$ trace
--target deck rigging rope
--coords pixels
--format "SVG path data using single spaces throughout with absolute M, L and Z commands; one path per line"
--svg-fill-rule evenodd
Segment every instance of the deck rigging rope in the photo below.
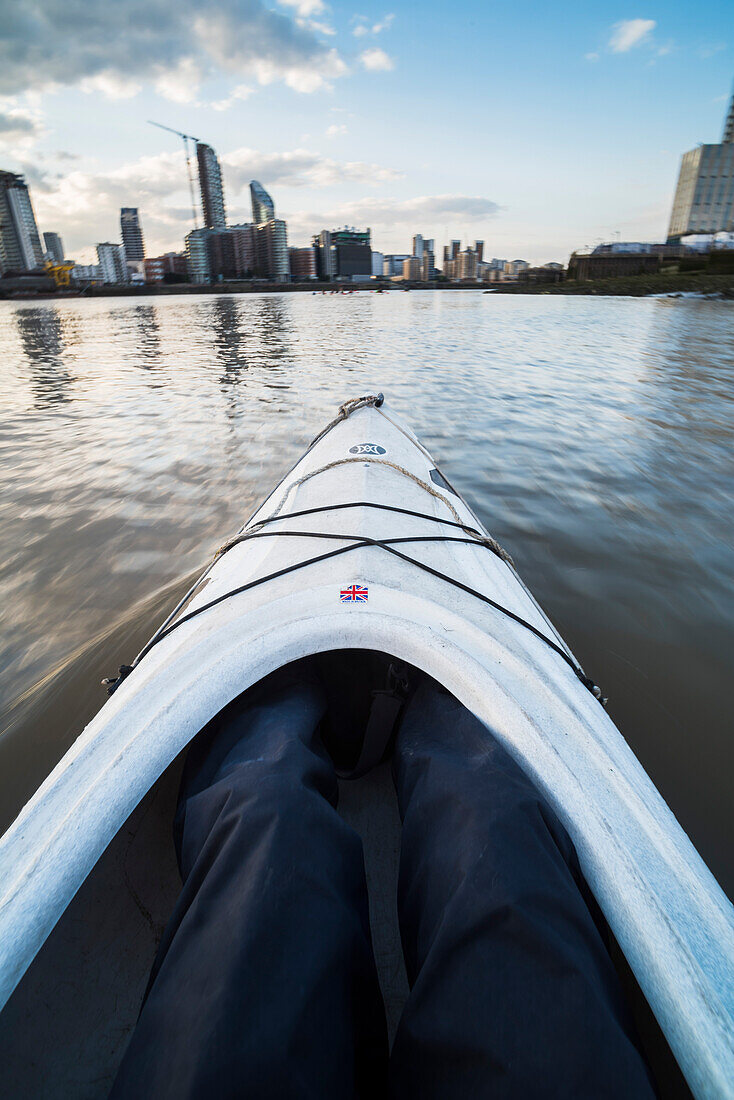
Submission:
M 523 618 L 480 592 L 450 576 L 397 550 L 395 546 L 410 543 L 437 542 L 485 546 L 514 570 L 511 557 L 490 535 L 460 522 L 459 515 L 446 498 L 406 469 L 386 460 L 370 460 L 392 467 L 415 482 L 424 490 L 447 506 L 454 518 L 450 520 L 412 510 L 375 502 L 348 502 L 278 514 L 291 490 L 317 474 L 347 462 L 364 461 L 364 459 L 341 459 L 309 472 L 289 487 L 274 513 L 262 520 L 252 520 L 252 526 L 261 527 L 271 522 L 355 507 L 368 507 L 410 516 L 462 530 L 468 537 L 441 535 L 408 536 L 382 540 L 352 534 L 279 530 L 275 531 L 243 530 L 221 547 L 208 567 L 171 613 L 130 665 L 120 665 L 118 677 L 102 680 L 111 695 L 156 644 L 180 626 L 232 597 L 310 565 L 322 562 L 362 547 L 377 547 L 482 601 L 531 632 L 563 658 L 583 684 L 604 707 L 607 701 L 600 689 L 584 672 L 568 650 Z M 243 542 L 258 538 L 279 536 L 339 540 L 354 540 L 347 545 L 290 565 L 231 590 L 176 619 L 178 614 L 222 555 Z M 337 415 L 312 441 L 309 451 L 332 429 L 358 409 L 368 407 L 379 409 L 384 400 L 383 393 L 353 399 L 340 406 Z
M 230 590 L 182 616 L 174 622 L 170 622 L 171 616 L 140 652 L 131 666 L 120 666 L 118 678 L 104 680 L 110 695 L 154 646 L 183 624 L 235 596 L 308 566 L 328 560 L 362 547 L 374 547 L 379 548 L 482 601 L 531 632 L 559 655 L 571 668 L 577 677 L 603 706 L 607 703 L 601 691 L 566 650 L 529 622 L 477 590 L 438 570 L 397 550 L 395 546 L 413 543 L 442 542 L 469 545 L 486 545 L 486 539 L 441 535 L 407 536 L 383 540 L 353 534 L 278 530 L 278 531 L 246 531 L 224 547 L 218 556 L 242 542 L 260 538 L 285 537 L 311 538 L 342 541 L 353 538 L 349 544 L 290 565 Z

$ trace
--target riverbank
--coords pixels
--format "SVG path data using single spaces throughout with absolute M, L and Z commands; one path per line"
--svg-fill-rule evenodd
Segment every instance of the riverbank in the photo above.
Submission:
M 730 299 L 734 299 L 734 274 L 712 274 L 704 272 L 680 273 L 661 273 L 614 277 L 581 282 L 570 280 L 553 284 L 499 284 L 491 289 L 493 293 L 629 296 L 641 297 L 661 295 L 692 294 Z
M 491 294 L 613 296 L 630 296 L 639 297 L 681 294 L 707 296 L 734 300 L 734 274 L 712 274 L 704 272 L 678 273 L 662 273 L 617 277 L 579 282 L 571 280 L 555 283 L 503 283 L 465 282 L 397 283 L 389 281 L 356 283 L 310 282 L 285 284 L 247 281 L 233 281 L 210 284 L 193 284 L 187 283 L 105 286 L 90 286 L 77 290 L 33 291 L 15 287 L 5 292 L 0 281 L 0 299 L 18 301 L 56 300 L 81 297 L 104 298 L 142 298 L 178 295 L 195 295 L 301 293 L 332 295 L 362 293 L 402 293 L 406 291 L 481 290 Z

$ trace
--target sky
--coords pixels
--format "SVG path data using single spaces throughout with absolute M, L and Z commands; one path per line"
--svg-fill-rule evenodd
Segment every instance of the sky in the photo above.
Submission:
M 681 153 L 701 142 L 719 141 L 734 78 L 734 3 L 715 0 L 648 2 L 644 0 L 495 3 L 487 0 L 157 0 L 0 0 L 0 167 L 26 174 L 40 229 L 60 231 L 69 256 L 92 263 L 96 241 L 120 240 L 119 207 L 139 206 L 148 255 L 181 248 L 192 221 L 182 141 L 148 124 L 151 119 L 206 140 L 221 158 L 229 222 L 250 220 L 248 182 L 255 177 L 270 191 L 293 245 L 306 245 L 314 232 L 346 224 L 372 228 L 373 249 L 408 253 L 413 233 L 435 238 L 438 252 L 448 239 L 485 240 L 485 255 L 542 263 L 566 260 L 572 250 L 606 240 L 664 240 Z

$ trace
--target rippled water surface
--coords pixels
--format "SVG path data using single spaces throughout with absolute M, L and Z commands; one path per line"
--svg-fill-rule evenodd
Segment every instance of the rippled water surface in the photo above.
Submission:
M 5 826 L 105 697 L 98 678 L 134 654 L 192 575 L 274 485 L 344 398 L 379 389 L 415 428 L 447 474 L 512 554 L 522 574 L 587 668 L 609 694 L 612 715 L 726 889 L 734 889 L 730 815 L 734 662 L 734 306 L 727 302 L 498 296 L 449 291 L 330 296 L 304 294 L 73 300 L 57 303 L 0 303 L 0 825 Z

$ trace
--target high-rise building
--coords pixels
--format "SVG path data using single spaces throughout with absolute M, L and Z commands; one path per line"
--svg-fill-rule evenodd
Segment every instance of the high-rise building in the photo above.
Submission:
M 411 258 L 403 254 L 384 254 L 382 273 L 384 277 L 391 278 L 402 275 L 403 266 L 404 260 Z
M 419 281 L 421 277 L 421 266 L 422 258 L 420 259 L 415 255 L 405 259 L 402 266 L 402 278 L 407 281 Z
M 127 260 L 133 262 L 142 262 L 145 257 L 145 250 L 143 236 L 139 218 L 138 208 L 121 208 L 120 215 L 122 241 Z
M 424 246 L 423 256 L 421 263 L 421 272 L 420 277 L 422 281 L 427 282 L 433 280 L 435 277 L 434 252 Z
M 372 250 L 371 255 L 371 271 L 372 277 L 382 277 L 383 273 L 384 259 L 384 253 Z
M 275 218 L 275 212 L 274 203 L 271 197 L 261 184 L 255 180 L 251 180 L 250 187 L 253 222 L 258 225 L 271 221 Z
M 144 267 L 145 279 L 147 283 L 175 282 L 185 282 L 188 277 L 188 265 L 185 253 L 169 252 L 157 257 L 149 257 L 144 260 Z
M 214 150 L 205 143 L 197 142 L 196 148 L 204 223 L 205 227 L 211 229 L 226 229 L 226 217 L 223 186 L 220 164 Z
M 421 234 L 417 234 L 413 237 L 412 244 L 412 255 L 422 261 L 424 249 L 424 239 Z
M 211 282 L 211 275 L 208 246 L 208 240 L 211 230 L 206 228 L 191 231 L 185 238 L 185 246 L 190 279 L 193 284 L 205 284 Z
M 286 223 L 280 219 L 273 218 L 257 226 L 257 248 L 258 274 L 270 280 L 277 282 L 288 282 L 290 275 Z
M 483 258 L 484 240 L 475 240 L 474 249 L 477 259 L 477 263 L 483 263 Z
M 365 230 L 358 230 L 352 227 L 346 227 L 332 231 L 331 236 L 331 249 L 335 277 L 342 279 L 351 279 L 371 278 L 371 232 L 369 228 Z
M 709 234 L 734 230 L 734 95 L 726 119 L 722 142 L 715 144 L 703 144 L 683 154 L 671 215 L 667 238 L 668 242 L 674 242 L 690 234 Z
M 22 270 L 29 271 L 41 265 L 43 261 L 43 254 L 29 190 L 22 176 L 6 171 L 0 171 L 0 273 L 11 270 Z
M 242 223 L 229 227 L 229 232 L 232 237 L 237 273 L 239 277 L 252 278 L 257 271 L 257 233 L 256 226 L 251 223 Z
M 317 271 L 319 279 L 329 280 L 335 275 L 334 264 L 334 260 L 331 249 L 332 241 L 332 237 L 329 231 L 324 230 L 312 237 L 312 243 L 317 255 Z
M 55 232 L 44 232 L 43 237 L 45 252 L 54 263 L 60 264 L 64 262 L 64 247 L 60 235 Z
M 97 244 L 96 248 L 101 279 L 103 283 L 109 284 L 127 283 L 129 279 L 125 254 L 122 244 L 104 242 Z
M 290 272 L 293 279 L 297 281 L 314 280 L 318 277 L 317 273 L 316 250 L 314 247 L 306 247 L 302 248 L 292 247 L 289 251 Z
M 212 281 L 229 280 L 236 279 L 239 274 L 237 264 L 233 235 L 228 228 L 209 230 L 206 238 L 210 273 Z

